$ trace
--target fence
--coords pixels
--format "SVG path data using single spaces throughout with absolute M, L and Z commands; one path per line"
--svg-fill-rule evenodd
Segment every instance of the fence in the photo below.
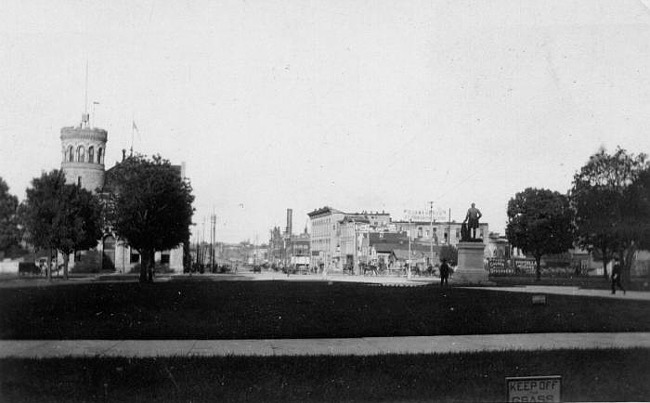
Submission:
M 486 265 L 490 276 L 536 276 L 536 263 L 534 259 L 522 258 L 505 259 L 503 258 L 488 258 Z M 585 275 L 587 271 L 587 262 L 580 260 L 555 260 L 553 261 L 542 262 L 540 270 L 542 276 L 551 277 L 567 277 L 579 275 Z

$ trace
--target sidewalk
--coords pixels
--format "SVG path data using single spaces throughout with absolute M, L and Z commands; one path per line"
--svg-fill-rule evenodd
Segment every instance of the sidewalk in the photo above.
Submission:
M 66 340 L 0 340 L 0 358 L 47 358 L 76 357 L 135 357 L 202 356 L 222 357 L 227 356 L 297 356 L 344 355 L 421 354 L 495 351 L 526 351 L 567 349 L 650 348 L 650 332 L 638 333 L 554 333 L 532 334 L 476 335 L 397 337 L 378 337 L 347 339 L 287 339 L 265 340 Z
M 491 287 L 480 287 L 480 289 L 508 292 L 513 292 L 541 294 L 568 295 L 586 297 L 596 297 L 614 299 L 650 301 L 650 292 L 638 291 L 628 291 L 624 294 L 622 291 L 618 291 L 613 295 L 610 290 L 604 289 L 591 289 L 572 286 L 547 286 L 527 285 L 525 286 L 513 286 Z

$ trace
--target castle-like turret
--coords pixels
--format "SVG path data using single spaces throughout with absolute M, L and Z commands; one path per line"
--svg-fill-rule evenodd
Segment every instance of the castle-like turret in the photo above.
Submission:
M 65 127 L 61 129 L 62 158 L 61 169 L 65 174 L 67 183 L 77 183 L 85 189 L 93 192 L 104 186 L 104 160 L 107 138 L 107 131 L 99 128 L 91 128 L 89 124 L 89 114 L 83 113 L 80 125 L 76 127 Z

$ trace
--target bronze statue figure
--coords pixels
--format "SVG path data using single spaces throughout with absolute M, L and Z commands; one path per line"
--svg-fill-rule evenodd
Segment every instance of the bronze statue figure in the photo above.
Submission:
M 461 225 L 461 242 L 469 242 L 470 240 L 470 238 L 468 228 L 466 223 L 464 221 Z
M 476 232 L 479 227 L 479 220 L 482 216 L 482 213 L 475 207 L 475 203 L 472 203 L 470 208 L 468 210 L 465 219 L 462 223 L 467 223 L 468 230 L 469 234 L 468 233 L 470 239 L 475 240 L 476 238 Z

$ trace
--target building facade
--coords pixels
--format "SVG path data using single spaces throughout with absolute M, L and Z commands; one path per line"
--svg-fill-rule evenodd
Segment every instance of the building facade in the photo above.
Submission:
M 62 128 L 60 133 L 62 158 L 61 169 L 65 175 L 67 183 L 76 184 L 93 193 L 104 191 L 112 186 L 106 186 L 110 179 L 110 170 L 106 172 L 104 163 L 108 134 L 105 129 L 90 127 L 88 114 L 84 113 L 79 126 Z M 76 253 L 70 260 L 71 268 L 83 263 L 95 265 L 99 265 L 103 270 L 113 270 L 124 273 L 128 272 L 141 262 L 139 252 L 129 247 L 125 241 L 118 238 L 110 228 L 106 228 L 104 236 L 95 250 Z M 183 272 L 183 246 L 171 250 L 156 252 L 155 256 L 156 266 L 175 272 Z M 182 178 L 185 177 L 184 166 L 175 166 Z
M 310 219 L 312 232 L 310 245 L 311 251 L 311 266 L 315 269 L 322 269 L 327 266 L 329 271 L 341 271 L 345 269 L 352 269 L 356 274 L 359 263 L 368 263 L 363 259 L 369 255 L 369 232 L 374 231 L 390 231 L 394 229 L 391 223 L 390 214 L 385 212 L 375 212 L 345 213 L 327 206 L 308 213 Z
M 308 213 L 311 225 L 311 237 L 310 242 L 311 262 L 311 266 L 321 269 L 328 265 L 332 264 L 335 256 L 340 257 L 340 246 L 338 242 L 340 234 L 340 229 L 338 223 L 345 217 L 345 213 L 327 206 Z
M 393 224 L 398 232 L 408 231 L 412 239 L 422 242 L 431 242 L 435 245 L 451 245 L 455 246 L 461 241 L 461 230 L 462 224 L 454 221 L 441 222 L 419 221 L 394 221 Z M 487 241 L 489 233 L 489 225 L 486 223 L 479 223 L 479 227 L 476 236 Z

